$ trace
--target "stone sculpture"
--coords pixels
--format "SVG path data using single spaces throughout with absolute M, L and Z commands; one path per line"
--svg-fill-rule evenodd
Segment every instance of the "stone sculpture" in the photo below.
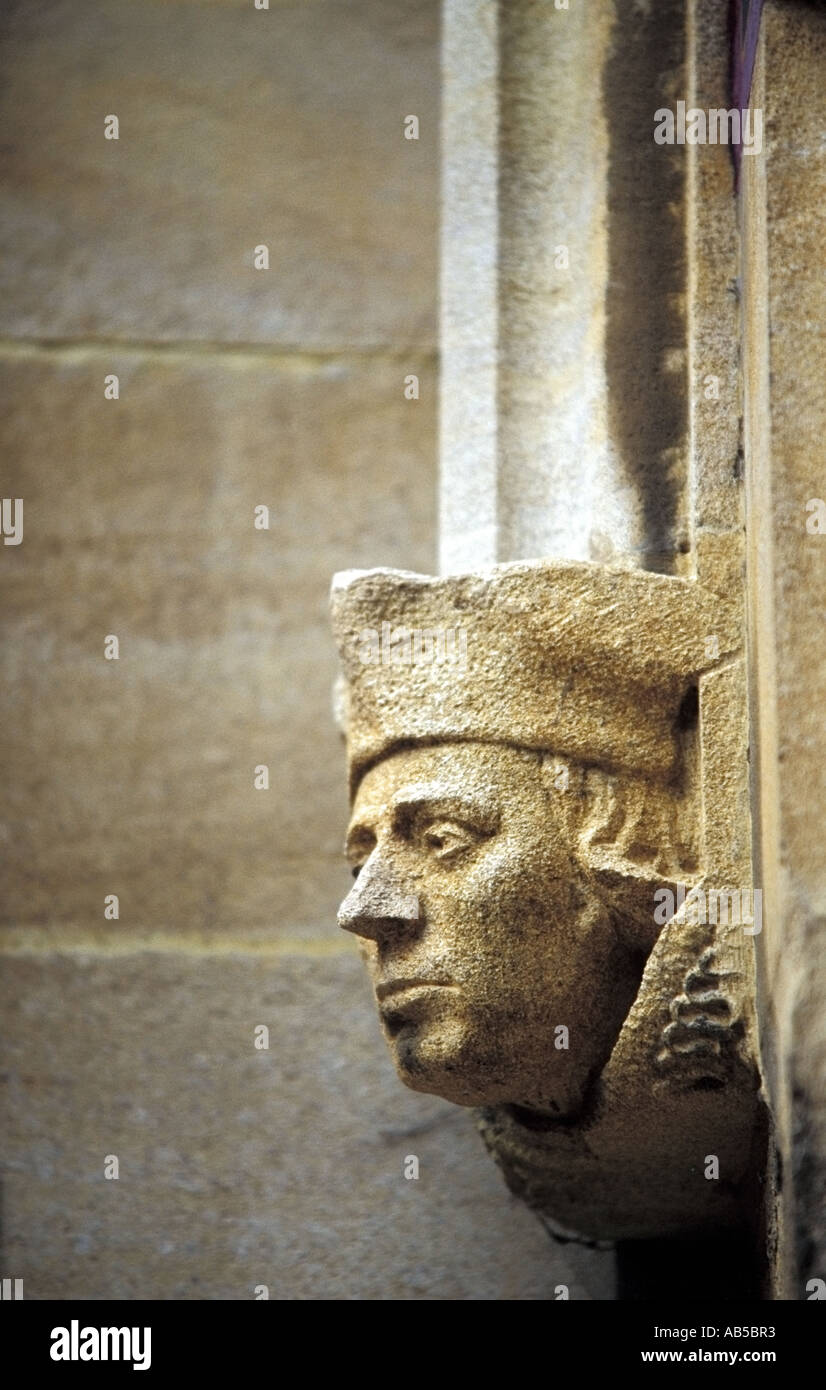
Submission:
M 762 1127 L 753 1045 L 751 963 L 755 922 L 733 921 L 725 891 L 749 887 L 723 878 L 743 857 L 724 848 L 738 821 L 730 802 L 746 752 L 738 679 L 742 637 L 734 608 L 692 580 L 570 562 L 530 562 L 437 579 L 386 569 L 336 575 L 332 594 L 333 622 L 343 670 L 339 715 L 347 738 L 352 813 L 346 849 L 357 879 L 339 911 L 340 926 L 358 935 L 374 985 L 381 1022 L 400 1077 L 408 1085 L 478 1109 L 481 1131 L 509 1184 L 562 1236 L 595 1239 L 642 1237 L 738 1226 L 754 1201 L 753 1176 Z M 729 760 L 738 762 L 727 785 L 711 785 Z

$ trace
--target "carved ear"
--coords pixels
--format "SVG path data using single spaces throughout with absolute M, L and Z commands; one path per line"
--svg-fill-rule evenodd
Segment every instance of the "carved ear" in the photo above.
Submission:
M 551 758 L 544 763 L 551 787 L 560 788 L 564 780 L 566 791 L 557 796 L 578 861 L 595 880 L 607 906 L 616 914 L 618 925 L 631 948 L 649 954 L 670 914 L 663 911 L 666 889 L 675 903 L 679 887 L 687 892 L 702 879 L 696 842 L 697 830 L 693 801 L 673 785 L 600 768 L 570 768 L 565 779 L 560 774 L 561 760 Z
M 663 901 L 675 904 L 701 881 L 701 875 L 675 877 L 653 876 L 645 871 L 636 871 L 631 863 L 618 867 L 595 863 L 590 866 L 598 884 L 603 899 L 616 916 L 617 924 L 626 944 L 633 950 L 649 954 L 673 912 L 673 907 L 666 913 L 663 909 Z

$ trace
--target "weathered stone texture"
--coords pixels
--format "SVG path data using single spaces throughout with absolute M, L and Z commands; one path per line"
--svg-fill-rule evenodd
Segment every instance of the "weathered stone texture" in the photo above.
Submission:
M 752 519 L 750 534 L 755 675 L 754 753 L 758 771 L 759 851 L 767 904 L 767 927 L 761 953 L 761 1003 L 766 1064 L 775 1116 L 782 1183 L 776 1288 L 780 1298 L 806 1298 L 809 1278 L 826 1279 L 826 1113 L 822 1080 L 826 1069 L 826 971 L 822 946 L 826 910 L 826 856 L 819 818 L 826 799 L 826 750 L 823 737 L 826 676 L 823 635 L 826 612 L 826 530 L 826 490 L 822 460 L 826 415 L 823 361 L 826 301 L 823 261 L 826 242 L 826 15 L 820 6 L 769 0 L 763 13 L 764 43 L 756 100 L 766 106 L 766 151 L 763 159 L 745 161 L 746 269 L 746 456 L 750 474 Z
M 739 593 L 726 599 L 693 580 L 549 559 L 438 579 L 378 569 L 335 576 L 330 608 L 345 684 L 341 705 L 347 736 L 352 811 L 347 845 L 356 880 L 340 909 L 339 924 L 360 936 L 387 1042 L 406 1085 L 483 1111 L 484 1133 L 512 1188 L 562 1232 L 598 1239 L 647 1239 L 745 1226 L 754 1213 L 754 1135 L 759 1132 L 752 943 L 763 922 L 750 897 L 743 630 Z M 456 630 L 466 633 L 461 658 L 415 647 L 410 634 Z M 365 634 L 386 628 L 394 639 L 388 651 L 365 641 Z M 710 652 L 705 635 L 714 626 L 720 645 Z M 720 1167 L 704 1173 L 709 1154 Z
M 567 1283 L 571 1299 L 612 1297 L 611 1273 L 577 1246 L 554 1247 L 535 1219 L 508 1196 L 468 1117 L 436 1099 L 401 1092 L 382 1050 L 356 951 L 325 958 L 127 954 L 115 960 L 76 955 L 5 961 L 2 986 L 5 1267 L 24 1279 L 26 1299 L 252 1299 L 256 1285 L 268 1284 L 271 1299 L 554 1299 L 557 1284 Z M 254 1028 L 269 1026 L 269 1050 L 254 1049 Z M 104 1178 L 106 1155 L 119 1157 L 119 1179 Z M 405 1158 L 419 1158 L 419 1179 L 404 1179 Z
M 8 810 L 2 873 L 4 923 L 28 931 L 63 927 L 88 939 L 159 932 L 252 935 L 331 933 L 342 880 L 340 748 L 329 710 L 335 663 L 325 623 L 329 568 L 380 552 L 414 566 L 431 563 L 433 518 L 434 372 L 432 361 L 417 358 L 422 398 L 403 399 L 403 366 L 394 361 L 312 363 L 89 353 L 41 354 L 0 358 L 6 487 L 24 499 L 24 542 L 0 549 L 4 592 L 3 721 L 16 730 L 5 763 Z M 121 376 L 120 400 L 104 400 L 103 377 L 111 369 Z M 103 922 L 103 897 L 120 895 L 120 921 Z M 270 768 L 270 791 L 255 790 L 252 771 L 261 763 Z M 254 529 L 254 507 L 270 507 L 270 530 Z M 104 637 L 119 636 L 119 660 L 104 660 Z
M 648 569 L 681 573 L 690 571 L 688 387 L 686 328 L 687 151 L 654 144 L 654 111 L 686 92 L 687 21 L 685 0 L 661 0 L 655 7 L 627 0 L 562 8 L 529 0 L 445 0 L 442 264 L 441 570 L 458 573 L 497 562 L 548 556 L 602 562 L 623 561 Z
M 343 17 L 339 0 L 284 4 L 259 12 L 249 3 L 202 6 L 173 0 L 52 0 L 42 5 L 5 4 L 3 16 L 4 76 L 0 112 L 4 134 L 2 167 L 5 201 L 0 251 L 6 277 L 0 310 L 0 332 L 26 336 L 220 340 L 320 347 L 433 342 L 438 148 L 438 5 L 432 0 L 407 7 L 392 0 L 349 0 Z M 113 112 L 120 120 L 119 140 L 104 139 L 104 117 Z M 404 139 L 404 116 L 420 116 L 420 140 Z M 253 247 L 269 246 L 269 271 L 253 269 Z

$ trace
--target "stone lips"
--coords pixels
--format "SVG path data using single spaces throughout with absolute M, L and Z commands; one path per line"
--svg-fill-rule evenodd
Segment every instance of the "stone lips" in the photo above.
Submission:
M 334 577 L 331 597 L 332 621 L 347 689 L 340 713 L 347 738 L 352 794 L 366 769 L 395 748 L 415 742 L 481 740 L 546 750 L 584 762 L 667 780 L 678 767 L 677 723 L 683 699 L 700 674 L 721 664 L 740 644 L 728 604 L 693 581 L 628 569 L 611 569 L 588 563 L 542 561 L 498 566 L 477 573 L 436 578 L 388 569 L 341 572 Z M 362 632 L 380 630 L 383 622 L 395 629 L 465 629 L 466 660 L 363 661 Z M 716 637 L 716 657 L 706 656 L 707 638 Z

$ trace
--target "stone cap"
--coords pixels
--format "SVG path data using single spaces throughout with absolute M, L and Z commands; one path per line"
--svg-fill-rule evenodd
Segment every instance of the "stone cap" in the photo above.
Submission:
M 693 580 L 568 560 L 507 563 L 469 574 L 437 578 L 383 568 L 336 573 L 331 592 L 332 622 L 344 676 L 341 722 L 346 735 L 352 794 L 369 767 L 398 748 L 420 743 L 477 740 L 552 752 L 582 762 L 668 780 L 678 762 L 677 724 L 683 699 L 700 674 L 719 665 L 740 646 L 740 630 L 731 606 Z

